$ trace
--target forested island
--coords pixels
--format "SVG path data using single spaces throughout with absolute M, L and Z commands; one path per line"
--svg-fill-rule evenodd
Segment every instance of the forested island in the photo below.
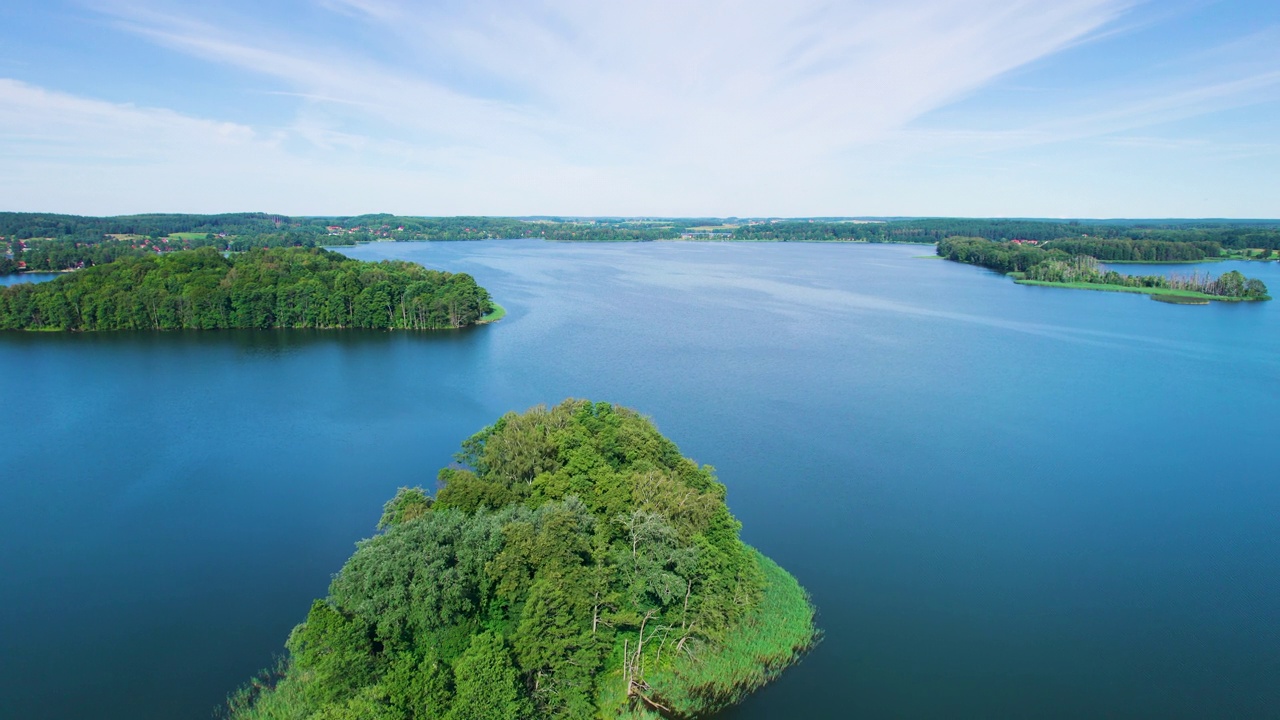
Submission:
M 1087 254 L 1107 262 L 1189 262 L 1223 258 L 1272 259 L 1280 249 L 1280 222 L 1227 220 L 1073 221 L 1018 219 L 918 218 L 709 218 L 419 217 L 384 214 L 332 217 L 294 217 L 261 213 L 238 213 L 215 215 L 155 214 L 106 217 L 0 212 L 0 274 L 27 271 L 61 271 L 106 263 L 121 257 L 142 256 L 210 246 L 223 251 L 243 251 L 260 247 L 321 247 L 380 241 L 451 241 L 528 238 L 567 242 L 631 242 L 670 241 L 935 243 L 950 237 L 975 237 L 1004 242 L 1055 243 L 1070 254 Z
M 1018 283 L 1085 289 L 1144 293 L 1161 300 L 1193 302 L 1270 300 L 1267 287 L 1261 280 L 1248 278 L 1234 270 L 1217 277 L 1200 273 L 1181 275 L 1129 275 L 1101 268 L 1099 260 L 1115 260 L 1116 256 L 1131 258 L 1135 256 L 1191 259 L 1206 249 L 1194 243 L 1118 240 L 1052 241 L 1041 244 L 1022 242 L 999 242 L 977 237 L 951 237 L 938 242 L 936 254 L 952 261 L 977 265 L 1009 275 Z
M 466 274 L 435 271 L 404 261 L 365 262 L 319 248 L 262 248 L 228 256 L 210 247 L 202 249 L 124 258 L 67 274 L 50 282 L 14 285 L 0 290 L 0 330 L 67 330 L 74 331 L 257 328 L 355 328 L 426 330 L 464 327 L 479 322 L 496 308 L 487 291 Z
M 740 525 L 725 506 L 725 489 L 708 466 L 698 466 L 637 412 L 607 403 L 568 400 L 554 407 L 507 414 L 463 443 L 455 465 L 439 471 L 439 492 L 433 497 L 420 488 L 403 488 L 385 505 L 376 536 L 363 541 L 287 641 L 287 658 L 229 697 L 225 715 L 233 720 L 514 720 L 518 718 L 701 717 L 738 702 L 792 664 L 815 643 L 814 611 L 805 592 L 791 575 L 739 539 Z

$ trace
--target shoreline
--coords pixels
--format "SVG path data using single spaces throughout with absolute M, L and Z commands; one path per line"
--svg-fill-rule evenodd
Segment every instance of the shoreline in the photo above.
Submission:
M 498 303 L 490 301 L 493 309 L 474 323 L 476 325 L 482 325 L 494 323 L 504 318 L 507 314 L 506 309 Z
M 1205 263 L 1212 263 L 1232 261 L 1251 262 L 1272 262 L 1277 261 L 1277 257 L 1266 258 L 1258 257 L 1228 256 L 1208 257 L 1198 260 L 1098 260 L 1102 265 L 1191 265 Z
M 1197 260 L 1099 260 L 1100 264 L 1133 265 L 1188 265 L 1204 263 L 1223 262 L 1230 260 L 1244 260 L 1244 258 L 1239 258 L 1221 257 L 1208 257 Z
M 1209 301 L 1228 302 L 1252 302 L 1270 300 L 1270 296 L 1258 298 L 1230 297 L 1210 295 L 1205 293 L 1164 288 L 1134 287 L 1110 284 L 1092 283 L 1065 283 L 1020 279 L 1015 278 L 1014 283 L 1022 285 L 1113 292 L 1119 292 L 1148 295 L 1153 298 L 1157 296 L 1172 299 L 1177 298 L 1196 302 L 1183 304 L 1202 304 L 1197 301 L 1203 301 L 1206 305 Z

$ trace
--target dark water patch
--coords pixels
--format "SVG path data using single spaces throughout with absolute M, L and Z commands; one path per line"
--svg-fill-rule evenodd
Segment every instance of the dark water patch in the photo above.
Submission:
M 1209 305 L 1211 301 L 1206 299 L 1173 295 L 1152 294 L 1150 299 L 1160 302 L 1179 305 Z

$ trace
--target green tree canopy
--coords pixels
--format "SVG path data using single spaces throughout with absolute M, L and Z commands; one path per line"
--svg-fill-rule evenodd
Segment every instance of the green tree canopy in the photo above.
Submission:
M 604 403 L 570 400 L 554 407 L 507 414 L 463 443 L 456 466 L 440 473 L 442 488 L 434 500 L 419 488 L 402 488 L 384 508 L 377 535 L 362 542 L 289 642 L 291 658 L 281 681 L 254 702 L 234 707 L 239 720 L 270 717 L 318 718 L 360 707 L 378 718 L 591 718 L 663 708 L 682 716 L 704 715 L 737 701 L 791 664 L 814 641 L 813 609 L 796 581 L 739 540 L 739 525 L 724 505 L 725 489 L 710 469 L 687 458 L 647 420 L 633 411 Z M 294 715 L 265 714 L 284 706 L 284 697 L 297 698 Z
M 264 248 L 228 257 L 211 248 L 127 258 L 72 273 L 46 283 L 17 285 L 0 290 L 0 329 L 79 330 L 152 330 L 246 328 L 317 328 L 432 329 L 457 328 L 473 324 L 492 309 L 491 297 L 468 274 L 434 271 L 403 261 L 364 262 L 318 248 Z

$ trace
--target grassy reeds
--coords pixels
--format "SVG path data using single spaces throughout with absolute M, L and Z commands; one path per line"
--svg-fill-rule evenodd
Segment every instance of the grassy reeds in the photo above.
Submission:
M 773 680 L 816 643 L 820 636 L 814 625 L 814 609 L 806 592 L 793 576 L 756 550 L 756 557 L 764 576 L 763 596 L 750 614 L 719 643 L 677 663 L 675 667 L 657 672 L 648 678 L 655 693 L 668 706 L 681 709 L 684 714 L 701 716 L 740 701 L 752 692 Z

